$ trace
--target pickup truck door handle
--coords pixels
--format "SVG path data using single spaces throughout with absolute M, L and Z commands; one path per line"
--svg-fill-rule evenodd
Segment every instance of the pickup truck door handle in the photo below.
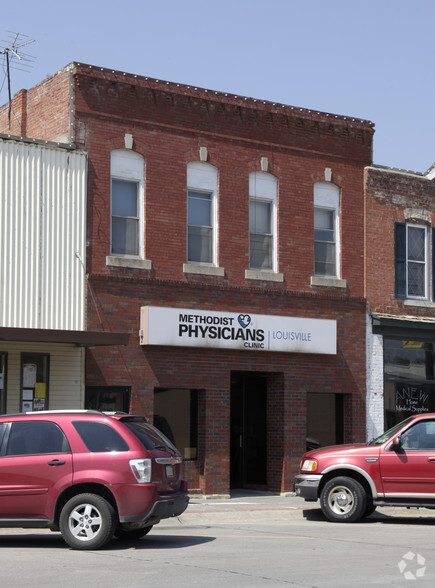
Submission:
M 66 462 L 62 460 L 52 460 L 54 461 L 49 461 L 48 464 L 50 466 L 58 466 L 65 465 Z
M 435 457 L 428 457 L 428 461 L 431 462 L 435 462 Z

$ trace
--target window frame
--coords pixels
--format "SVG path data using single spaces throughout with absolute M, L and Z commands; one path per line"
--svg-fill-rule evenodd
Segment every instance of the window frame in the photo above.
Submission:
M 430 300 L 430 271 L 434 272 L 435 268 L 435 264 L 434 251 L 432 251 L 432 266 L 430 256 L 430 235 L 432 232 L 432 247 L 434 247 L 434 229 L 427 225 L 409 222 L 396 222 L 394 226 L 394 251 L 395 273 L 395 297 L 399 299 L 421 301 L 426 301 Z M 412 295 L 409 294 L 409 270 L 408 266 L 409 258 L 409 241 L 408 236 L 409 228 L 417 228 L 424 231 L 425 240 L 424 247 L 425 258 L 424 267 L 424 296 Z M 435 287 L 435 282 L 432 286 Z M 435 297 L 435 292 L 432 293 Z
M 218 228 L 217 224 L 218 214 L 218 171 L 216 167 L 210 164 L 203 162 L 189 162 L 187 165 L 186 176 L 186 261 L 188 265 L 211 266 L 218 267 Z M 202 261 L 189 259 L 189 226 L 207 226 L 205 225 L 189 225 L 189 192 L 195 192 L 209 195 L 210 196 L 211 250 L 210 261 Z
M 314 269 L 314 276 L 327 279 L 340 279 L 341 275 L 340 252 L 341 252 L 340 233 L 340 188 L 336 185 L 329 182 L 316 182 L 314 186 L 313 226 L 313 237 L 314 249 L 313 253 Z M 335 273 L 331 274 L 316 272 L 316 265 L 321 262 L 316 260 L 316 249 L 315 244 L 319 242 L 334 244 L 334 257 Z M 333 213 L 333 223 L 334 241 L 321 241 L 316 239 L 315 214 L 315 210 L 323 210 Z
M 144 259 L 144 172 L 145 162 L 144 158 L 141 154 L 125 149 L 120 149 L 111 151 L 110 184 L 110 256 L 128 259 Z M 118 215 L 113 213 L 113 180 L 134 183 L 137 185 L 137 217 Z M 134 219 L 137 224 L 137 252 L 133 254 L 114 251 L 113 246 L 113 218 L 119 218 Z
M 411 223 L 406 223 L 406 247 L 405 251 L 406 261 L 406 298 L 416 300 L 427 300 L 429 295 L 429 240 L 428 227 Z M 414 259 L 412 261 L 409 257 L 409 235 L 410 229 L 417 229 L 423 232 L 424 238 L 424 261 L 420 262 Z M 410 285 L 409 282 L 409 267 L 410 263 L 423 265 L 424 269 L 423 273 L 424 279 L 423 290 L 424 294 L 420 296 L 415 294 L 410 295 L 409 290 Z
M 277 210 L 278 188 L 278 179 L 270 173 L 256 171 L 249 174 L 249 269 L 255 271 L 276 273 L 278 270 L 278 231 Z M 271 262 L 269 267 L 261 267 L 252 265 L 252 252 L 251 247 L 252 243 L 252 239 L 251 235 L 270 235 L 271 248 L 270 255 Z M 252 231 L 251 220 L 251 206 L 256 203 L 268 203 L 270 206 L 270 225 L 271 233 L 260 233 Z

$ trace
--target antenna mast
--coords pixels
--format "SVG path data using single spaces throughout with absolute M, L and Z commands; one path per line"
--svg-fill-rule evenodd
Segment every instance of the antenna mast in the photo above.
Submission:
M 6 59 L 6 68 L 8 84 L 8 93 L 9 103 L 8 114 L 9 130 L 11 127 L 11 113 L 12 101 L 11 90 L 10 75 L 11 61 L 15 58 L 21 62 L 30 62 L 34 60 L 31 56 L 24 54 L 20 55 L 17 50 L 35 41 L 31 40 L 20 42 L 19 37 L 19 33 L 10 33 L 11 39 L 9 42 L 9 46 L 6 46 L 0 53 L 0 55 L 5 55 Z M 30 71 L 25 67 L 21 67 L 25 71 Z M 19 65 L 25 65 L 24 63 Z

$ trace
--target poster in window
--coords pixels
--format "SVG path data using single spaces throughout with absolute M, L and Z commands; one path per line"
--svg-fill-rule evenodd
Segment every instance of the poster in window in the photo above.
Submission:
M 23 401 L 32 401 L 33 399 L 33 389 L 23 389 L 22 393 L 22 397 Z
M 31 401 L 23 401 L 22 404 L 22 411 L 25 412 L 29 412 L 33 410 L 33 402 Z
M 35 398 L 33 402 L 33 410 L 35 411 L 39 411 L 44 410 L 45 406 L 45 399 L 41 398 Z
M 23 388 L 33 388 L 35 387 L 37 372 L 37 368 L 36 364 L 23 364 Z
M 46 384 L 44 383 L 38 383 L 38 381 L 35 385 L 35 398 L 46 398 Z

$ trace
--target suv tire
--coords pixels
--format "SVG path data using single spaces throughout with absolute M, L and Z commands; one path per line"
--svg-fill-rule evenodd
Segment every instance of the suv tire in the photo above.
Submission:
M 124 525 L 117 527 L 114 533 L 117 538 L 121 540 L 126 540 L 126 541 L 139 539 L 149 533 L 154 525 L 151 525 L 144 527 L 129 528 L 128 525 Z
M 328 520 L 335 522 L 354 522 L 362 518 L 367 508 L 367 498 L 366 493 L 362 485 L 357 481 L 349 477 L 341 476 L 329 480 L 322 489 L 320 497 L 320 504 L 322 512 Z
M 117 523 L 117 518 L 114 510 L 110 503 L 102 497 L 95 494 L 86 493 L 77 495 L 70 499 L 63 508 L 60 515 L 59 525 L 63 537 L 66 542 L 71 548 L 81 550 L 88 550 L 99 549 L 112 539 Z

